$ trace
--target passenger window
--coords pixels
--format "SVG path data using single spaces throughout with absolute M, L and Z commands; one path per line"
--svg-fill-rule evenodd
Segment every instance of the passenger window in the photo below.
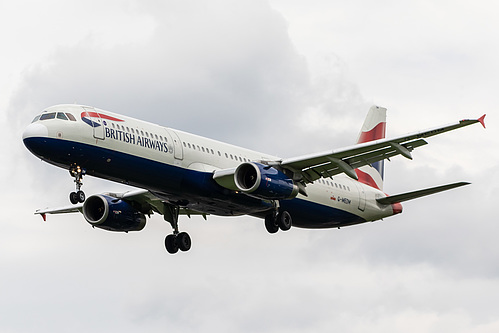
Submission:
M 186 147 L 187 147 L 185 142 L 183 142 L 183 146 Z
M 146 137 L 148 138 L 149 136 L 148 132 L 145 132 Z
M 70 121 L 76 121 L 75 117 L 70 113 L 66 113 L 66 115 Z
M 221 152 L 219 151 L 218 150 L 218 155 L 221 156 Z
M 205 148 L 203 146 L 202 148 L 202 152 L 205 152 Z
M 53 119 L 55 118 L 56 113 L 45 113 L 47 114 L 43 114 L 40 116 L 40 120 L 44 120 Z

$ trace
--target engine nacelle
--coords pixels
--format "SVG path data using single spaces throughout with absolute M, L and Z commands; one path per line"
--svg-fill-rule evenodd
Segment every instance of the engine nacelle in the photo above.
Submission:
M 293 199 L 298 193 L 298 188 L 290 178 L 280 171 L 272 167 L 258 163 L 252 162 L 244 163 L 238 166 L 234 174 L 234 180 L 235 184 L 240 191 L 259 198 L 268 199 Z
M 93 195 L 86 199 L 82 211 L 84 217 L 92 226 L 110 231 L 120 231 L 124 232 L 133 231 L 139 231 L 143 229 L 146 223 L 146 218 L 143 213 L 138 211 L 125 201 L 112 197 L 104 195 Z

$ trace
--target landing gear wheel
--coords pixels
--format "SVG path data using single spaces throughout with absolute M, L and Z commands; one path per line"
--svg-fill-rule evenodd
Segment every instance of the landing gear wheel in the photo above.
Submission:
M 185 251 L 190 250 L 191 246 L 191 239 L 189 235 L 185 232 L 179 232 L 178 227 L 178 219 L 180 208 L 178 205 L 171 204 L 163 201 L 164 214 L 163 212 L 164 219 L 170 223 L 173 229 L 173 234 L 166 236 L 165 241 L 165 246 L 167 250 L 170 254 L 174 254 L 178 252 L 178 250 Z
M 275 216 L 272 212 L 271 214 L 268 214 L 265 218 L 265 227 L 268 232 L 272 234 L 276 233 L 279 229 L 279 226 L 277 225 Z
M 81 191 L 76 192 L 76 195 L 79 203 L 83 203 L 85 201 L 86 197 L 83 191 L 79 190 Z
M 177 246 L 176 236 L 172 234 L 168 235 L 167 235 L 165 239 L 165 246 L 168 253 L 173 254 L 177 253 L 179 249 L 178 244 Z
M 185 232 L 180 232 L 176 237 L 176 242 L 178 246 L 178 248 L 182 251 L 188 251 L 191 247 L 191 239 L 189 235 Z
M 279 213 L 277 217 L 277 223 L 280 229 L 284 231 L 286 231 L 290 229 L 292 225 L 292 219 L 290 214 L 286 211 L 283 211 Z
M 73 204 L 77 204 L 79 200 L 79 198 L 76 192 L 71 192 L 69 198 L 70 196 L 70 202 Z

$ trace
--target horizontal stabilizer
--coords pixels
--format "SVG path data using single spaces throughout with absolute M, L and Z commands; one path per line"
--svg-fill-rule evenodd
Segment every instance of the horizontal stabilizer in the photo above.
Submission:
M 387 205 L 391 204 L 398 203 L 437 193 L 455 188 L 466 185 L 471 184 L 467 182 L 459 182 L 456 183 L 429 188 L 411 192 L 409 192 L 392 196 L 376 199 L 378 203 Z

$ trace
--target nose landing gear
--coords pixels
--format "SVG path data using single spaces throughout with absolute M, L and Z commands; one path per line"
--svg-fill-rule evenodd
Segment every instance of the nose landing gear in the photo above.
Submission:
M 72 204 L 83 203 L 85 200 L 85 195 L 83 191 L 82 192 L 81 187 L 83 184 L 82 179 L 85 172 L 81 167 L 75 164 L 71 165 L 71 166 L 69 170 L 70 174 L 74 179 L 75 184 L 76 188 L 76 191 L 70 193 L 70 201 Z

